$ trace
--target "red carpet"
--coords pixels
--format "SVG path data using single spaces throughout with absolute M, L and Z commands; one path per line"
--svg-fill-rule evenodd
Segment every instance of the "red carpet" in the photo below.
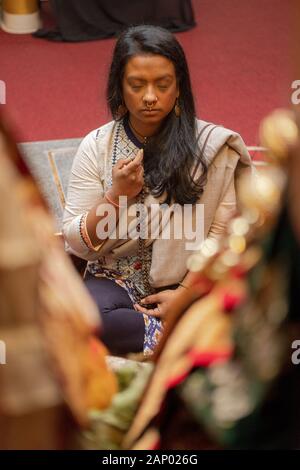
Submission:
M 260 119 L 274 107 L 290 105 L 291 82 L 299 77 L 292 77 L 289 69 L 290 1 L 274 0 L 193 0 L 198 25 L 195 29 L 177 36 L 186 51 L 190 67 L 199 116 L 239 131 L 248 145 L 258 144 L 257 132 Z M 83 136 L 90 130 L 110 120 L 105 101 L 105 87 L 111 53 L 114 41 L 108 40 L 73 44 L 67 43 L 53 43 L 33 38 L 29 35 L 11 35 L 0 31 L 0 79 L 5 81 L 7 89 L 6 105 L 2 106 L 18 130 L 19 140 L 26 141 L 42 140 Z

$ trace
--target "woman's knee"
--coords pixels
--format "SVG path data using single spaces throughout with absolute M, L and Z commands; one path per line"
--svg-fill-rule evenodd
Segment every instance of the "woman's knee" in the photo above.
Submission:
M 101 338 L 111 352 L 115 354 L 123 354 L 131 352 L 139 352 L 143 350 L 145 327 L 143 316 L 132 309 L 120 308 L 103 313 L 102 318 L 102 333 Z
M 133 304 L 127 293 L 123 287 L 117 285 L 113 280 L 103 278 L 99 279 L 89 277 L 85 282 L 86 286 L 97 305 L 102 315 L 108 313 L 112 310 L 120 308 L 133 308 Z

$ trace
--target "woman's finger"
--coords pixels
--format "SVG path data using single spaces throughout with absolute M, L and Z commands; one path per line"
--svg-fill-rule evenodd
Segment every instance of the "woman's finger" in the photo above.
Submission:
M 160 308 L 158 304 L 157 308 L 149 310 L 148 310 L 147 314 L 151 316 L 159 318 L 163 316 L 163 313 L 161 307 Z
M 143 179 L 144 175 L 144 169 L 142 165 L 139 170 L 138 168 L 137 174 L 136 172 L 137 176 L 137 179 Z
M 147 309 L 143 307 L 138 304 L 135 304 L 134 306 L 136 311 L 138 311 L 144 314 L 148 314 L 148 309 Z
M 148 309 L 143 307 L 138 304 L 135 304 L 135 310 L 136 310 L 144 314 L 155 317 L 159 317 L 158 318 L 162 316 L 162 311 L 161 307 L 158 306 L 157 308 L 153 309 Z
M 160 297 L 159 292 L 158 294 L 154 294 L 144 297 L 146 298 L 141 299 L 141 303 L 150 304 L 156 303 L 160 302 Z
M 118 160 L 114 166 L 114 168 L 119 169 L 121 169 L 127 166 L 132 160 L 129 156 L 128 158 L 123 158 Z
M 139 151 L 134 159 L 126 165 L 126 169 L 130 172 L 136 171 L 141 166 L 143 159 L 143 149 L 139 150 Z
M 125 165 L 121 170 L 122 174 L 126 177 L 130 177 L 131 175 L 135 175 L 135 176 L 137 175 L 137 171 L 139 171 L 141 167 L 133 169 L 128 169 L 129 165 Z

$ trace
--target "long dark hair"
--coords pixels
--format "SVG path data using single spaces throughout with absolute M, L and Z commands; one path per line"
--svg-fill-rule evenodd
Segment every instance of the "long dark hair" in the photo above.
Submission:
M 149 139 L 144 152 L 144 160 L 145 182 L 153 195 L 159 198 L 165 190 L 167 194 L 166 203 L 175 202 L 180 204 L 195 203 L 202 192 L 206 179 L 207 167 L 203 158 L 197 150 L 195 106 L 192 91 L 188 67 L 184 52 L 180 44 L 170 32 L 160 27 L 149 25 L 141 25 L 128 28 L 120 36 L 115 47 L 109 75 L 107 90 L 107 102 L 113 116 L 117 120 L 119 106 L 123 104 L 122 85 L 125 65 L 132 56 L 149 53 L 163 56 L 170 60 L 174 65 L 180 95 L 178 100 L 181 112 L 178 118 L 173 111 L 168 114 L 163 123 L 158 134 Z M 201 170 L 201 176 L 196 179 L 191 176 L 195 162 Z

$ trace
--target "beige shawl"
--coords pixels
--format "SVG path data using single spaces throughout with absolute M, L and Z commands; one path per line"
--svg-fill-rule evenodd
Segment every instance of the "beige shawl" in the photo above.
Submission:
M 207 181 L 204 190 L 197 204 L 203 204 L 203 217 L 200 226 L 195 220 L 196 204 L 190 214 L 190 225 L 202 231 L 201 241 L 206 238 L 218 238 L 223 234 L 228 221 L 236 211 L 236 181 L 244 171 L 252 171 L 251 159 L 242 138 L 236 132 L 202 121 L 197 121 L 198 133 L 199 152 L 202 152 L 208 166 Z M 178 283 L 183 279 L 187 271 L 186 265 L 188 257 L 196 250 L 200 243 L 194 243 L 193 251 L 186 247 L 194 241 L 191 239 L 187 239 L 184 232 L 180 239 L 176 239 L 175 232 L 178 228 L 176 224 L 176 217 L 172 217 L 168 220 L 161 217 L 153 217 L 159 210 L 159 203 L 165 199 L 163 195 L 159 200 L 148 194 L 145 200 L 145 204 L 149 209 L 151 205 L 156 208 L 148 219 L 148 227 L 160 234 L 155 240 L 148 238 L 145 242 L 147 246 L 153 243 L 150 273 L 150 284 L 154 287 L 162 287 Z M 118 239 L 108 238 L 94 251 L 83 257 L 92 261 L 104 255 L 108 255 L 117 258 L 137 253 L 138 239 L 121 239 L 119 230 L 121 226 L 127 227 L 136 217 L 131 203 L 126 211 L 121 212 L 117 229 Z M 100 129 L 97 146 L 97 157 L 99 164 L 99 173 L 105 175 L 109 173 L 111 164 L 110 160 L 115 124 L 111 123 Z M 164 231 L 169 232 L 171 236 L 167 239 L 163 239 L 161 235 Z M 108 189 L 107 181 L 103 178 L 103 192 Z M 128 224 L 123 224 L 125 217 Z M 66 237 L 68 242 L 72 236 Z M 66 227 L 65 234 L 68 232 Z

